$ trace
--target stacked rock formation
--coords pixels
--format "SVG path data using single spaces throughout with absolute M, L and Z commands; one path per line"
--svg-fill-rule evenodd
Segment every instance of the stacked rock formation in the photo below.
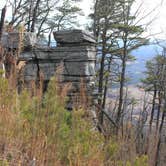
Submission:
M 93 37 L 88 33 L 84 31 L 80 30 L 70 30 L 64 31 L 54 32 L 54 37 L 57 43 L 57 47 L 53 48 L 44 47 L 42 48 L 37 46 L 36 38 L 34 33 L 27 33 L 21 34 L 22 36 L 18 33 L 7 33 L 3 35 L 2 42 L 3 47 L 9 50 L 17 50 L 20 46 L 20 42 L 22 43 L 21 47 L 23 47 L 21 54 L 17 57 L 17 61 L 24 61 L 25 65 L 23 71 L 23 79 L 25 84 L 31 83 L 29 82 L 34 81 L 39 80 L 39 76 L 42 72 L 43 77 L 42 78 L 46 88 L 51 77 L 54 76 L 58 66 L 62 63 L 64 69 L 61 75 L 62 79 L 62 83 L 71 82 L 73 88 L 72 92 L 79 92 L 81 79 L 83 80 L 87 90 L 89 94 L 87 95 L 91 95 L 94 86 L 95 78 L 96 49 L 95 45 L 95 41 Z
M 67 31 L 54 32 L 54 37 L 57 43 L 57 47 L 53 48 L 34 48 L 29 50 L 25 49 L 19 58 L 20 61 L 26 61 L 26 65 L 24 71 L 24 78 L 25 82 L 29 82 L 33 80 L 37 80 L 39 72 L 43 74 L 43 78 L 46 85 L 52 76 L 54 76 L 57 68 L 62 62 L 64 70 L 61 74 L 62 78 L 62 82 L 71 82 L 73 86 L 73 91 L 77 92 L 80 87 L 80 83 L 81 79 L 83 80 L 89 93 L 91 93 L 94 86 L 95 78 L 95 72 L 96 52 L 95 41 L 93 37 L 89 33 L 79 30 L 70 30 Z

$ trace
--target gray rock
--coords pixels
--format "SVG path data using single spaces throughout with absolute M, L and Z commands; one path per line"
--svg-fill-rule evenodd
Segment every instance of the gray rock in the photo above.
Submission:
M 24 78 L 25 82 L 36 81 L 38 76 L 39 71 L 43 76 L 44 81 L 49 81 L 51 77 L 55 75 L 57 68 L 60 64 L 63 64 L 63 69 L 62 73 L 59 73 L 61 78 L 61 84 L 71 82 L 73 86 L 71 92 L 74 93 L 80 90 L 80 83 L 82 79 L 86 85 L 88 93 L 92 95 L 93 88 L 95 84 L 95 77 L 96 71 L 95 73 L 96 53 L 95 40 L 91 35 L 86 32 L 79 30 L 71 30 L 73 31 L 68 31 L 54 32 L 54 36 L 58 43 L 58 47 L 53 49 L 49 48 L 33 48 L 27 51 L 22 52 L 19 58 L 20 61 L 27 61 L 26 65 L 24 69 Z
M 74 43 L 72 44 L 78 43 L 82 43 L 87 42 L 87 44 L 90 43 L 96 43 L 96 42 L 93 36 L 87 32 L 86 31 L 78 30 L 69 30 L 65 31 L 61 31 L 52 33 L 54 34 L 54 37 L 58 44 L 59 43 L 60 45 Z

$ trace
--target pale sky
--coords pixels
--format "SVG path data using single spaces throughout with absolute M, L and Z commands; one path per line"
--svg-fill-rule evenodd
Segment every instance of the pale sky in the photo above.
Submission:
M 154 19 L 154 20 L 150 25 L 147 30 L 146 36 L 147 35 L 152 34 L 156 34 L 155 37 L 160 38 L 165 38 L 166 40 L 166 0 L 136 0 L 136 4 L 134 8 L 135 9 L 137 9 L 137 6 L 142 2 L 143 4 L 141 8 L 141 12 L 140 17 L 144 15 L 145 15 L 151 11 L 156 8 L 156 10 L 150 15 L 145 19 L 144 20 L 145 23 L 150 21 L 150 20 Z M 82 16 L 80 20 L 79 20 L 83 26 L 87 22 L 88 16 L 91 10 L 92 6 L 92 4 L 93 0 L 82 0 L 82 1 L 79 5 L 79 7 L 83 9 L 85 16 Z M 0 9 L 2 8 L 6 1 L 7 0 L 0 0 Z M 162 1 L 162 5 L 161 3 Z M 9 10 L 11 9 L 7 9 Z M 9 12 L 11 11 L 7 11 Z M 159 33 L 161 34 L 158 34 Z

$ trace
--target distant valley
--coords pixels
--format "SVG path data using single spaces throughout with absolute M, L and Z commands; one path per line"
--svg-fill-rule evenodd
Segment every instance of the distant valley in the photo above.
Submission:
M 136 84 L 140 82 L 140 79 L 144 77 L 145 76 L 144 73 L 146 70 L 146 62 L 151 59 L 158 54 L 161 54 L 162 50 L 162 48 L 156 45 L 146 45 L 148 46 L 143 46 L 135 50 L 131 53 L 134 57 L 135 55 L 136 60 L 132 62 L 127 63 L 127 71 L 126 73 L 128 77 L 130 77 L 129 85 L 130 84 Z

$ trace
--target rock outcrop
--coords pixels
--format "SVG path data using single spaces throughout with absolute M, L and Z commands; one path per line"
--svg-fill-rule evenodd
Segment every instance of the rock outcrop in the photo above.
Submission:
M 95 75 L 96 53 L 96 46 L 95 40 L 92 35 L 84 31 L 80 30 L 70 30 L 66 31 L 61 31 L 53 33 L 58 47 L 51 48 L 47 47 L 39 47 L 36 41 L 36 37 L 34 33 L 22 33 L 24 34 L 16 33 L 7 33 L 3 34 L 2 39 L 2 45 L 6 50 L 11 51 L 17 51 L 21 46 L 21 51 L 17 58 L 17 62 L 25 62 L 25 65 L 21 75 L 23 75 L 21 79 L 27 86 L 30 82 L 34 81 L 36 82 L 40 80 L 40 76 L 42 75 L 42 80 L 45 86 L 44 90 L 45 90 L 50 79 L 50 78 L 54 76 L 58 66 L 63 63 L 63 70 L 60 74 L 62 79 L 61 80 L 61 84 L 68 82 L 72 83 L 72 92 L 76 93 L 79 92 L 81 79 L 82 79 L 87 89 L 88 95 L 92 95 L 93 90 L 95 82 Z

